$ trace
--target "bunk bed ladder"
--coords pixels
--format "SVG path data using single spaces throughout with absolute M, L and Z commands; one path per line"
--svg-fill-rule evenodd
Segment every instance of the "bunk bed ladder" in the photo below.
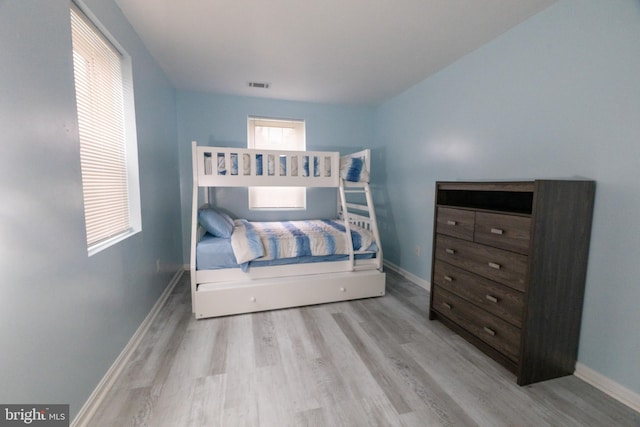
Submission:
M 369 183 L 365 183 L 364 187 L 365 195 L 368 211 L 369 218 L 371 219 L 372 229 L 378 248 L 377 258 L 378 262 L 377 266 L 378 270 L 382 271 L 383 265 L 382 266 L 383 260 L 382 246 L 379 233 L 378 224 L 376 216 L 372 197 Z
M 340 178 L 339 187 L 339 198 L 340 204 L 338 212 L 344 212 L 346 215 L 342 215 L 346 232 L 347 239 L 347 243 L 349 250 L 349 260 L 352 271 L 355 265 L 355 257 L 353 247 L 349 215 L 348 214 L 345 190 L 344 179 Z
M 382 250 L 373 201 L 369 184 L 365 182 L 355 183 L 350 183 L 345 187 L 342 177 L 339 190 L 340 192 L 338 211 L 340 217 L 344 220 L 347 227 L 350 225 L 352 218 L 356 223 L 358 222 L 355 218 L 359 217 L 363 222 L 363 226 L 371 231 L 373 234 L 378 246 L 378 251 L 376 255 L 377 263 L 377 269 L 382 271 L 383 263 L 383 257 Z M 359 194 L 364 194 L 366 205 L 355 203 L 348 203 L 346 200 L 346 193 Z M 366 216 L 353 212 L 354 211 L 366 212 Z M 349 228 L 349 238 L 350 236 L 350 226 Z M 352 211 L 349 210 L 351 207 Z

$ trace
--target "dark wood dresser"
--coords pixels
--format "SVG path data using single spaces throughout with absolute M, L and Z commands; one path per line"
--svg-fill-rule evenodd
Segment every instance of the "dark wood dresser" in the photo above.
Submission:
M 429 318 L 440 321 L 517 375 L 517 384 L 524 385 L 574 373 L 578 346 L 595 190 L 595 182 L 584 180 L 536 180 L 519 182 L 437 182 Z

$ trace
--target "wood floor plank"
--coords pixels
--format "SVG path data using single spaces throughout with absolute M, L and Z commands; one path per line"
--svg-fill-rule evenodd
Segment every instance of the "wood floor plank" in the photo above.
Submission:
M 368 347 L 342 313 L 335 313 L 333 317 L 358 354 L 359 357 L 372 374 L 378 384 L 392 404 L 398 414 L 411 412 L 412 410 L 409 404 L 403 396 L 404 392 L 398 383 L 396 378 L 391 374 L 385 365 L 380 364 L 377 360 L 379 360 L 369 346 Z
M 364 400 L 355 399 L 337 402 L 329 407 L 327 412 L 329 413 L 329 426 L 355 426 L 359 425 L 368 426 L 382 426 L 386 427 L 395 425 L 376 418 L 371 413 L 367 412 L 367 408 L 364 404 Z
M 215 350 L 210 360 L 210 363 L 208 371 L 209 375 L 218 375 L 226 372 L 228 348 L 228 336 L 231 319 L 230 317 L 221 317 L 223 318 L 207 319 L 203 323 L 208 323 L 215 332 L 213 339 L 213 347 Z
M 444 427 L 445 425 L 441 419 L 436 414 L 431 411 L 427 409 L 421 409 L 419 410 L 399 415 L 401 422 L 403 427 Z
M 141 343 L 132 356 L 119 381 L 116 385 L 129 389 L 146 387 L 150 387 L 155 382 L 161 382 L 167 373 L 171 362 L 171 358 L 175 353 L 185 333 L 191 317 L 186 311 L 188 307 L 185 302 L 178 304 L 172 304 L 166 311 L 163 309 L 156 322 L 151 326 L 152 333 L 144 336 Z M 169 299 L 175 302 L 179 299 L 174 297 Z
M 330 425 L 328 420 L 325 415 L 325 411 L 321 408 L 315 408 L 295 413 L 291 423 L 296 426 L 315 427 L 322 427 Z
M 401 426 L 402 422 L 398 413 L 394 410 L 393 406 L 389 400 L 385 395 L 376 395 L 361 399 L 366 418 L 362 424 L 376 426 Z
M 225 403 L 226 375 L 220 374 L 197 379 L 194 383 L 193 392 L 188 403 L 183 399 L 178 400 L 190 408 L 188 421 L 175 425 L 196 426 L 223 426 L 223 420 Z
M 521 412 L 511 410 L 504 404 L 504 399 L 508 400 L 512 393 L 502 393 L 503 389 L 518 389 L 510 377 L 506 377 L 504 382 L 500 382 L 486 376 L 472 364 L 460 357 L 445 341 L 439 340 L 416 331 L 413 325 L 401 319 L 388 319 L 388 314 L 393 297 L 384 300 L 387 304 L 383 306 L 382 299 L 378 299 L 375 304 L 358 304 L 359 309 L 368 313 L 371 319 L 375 319 L 380 327 L 426 371 L 445 392 L 466 403 L 465 412 L 469 413 L 475 421 L 482 425 L 506 426 L 521 423 Z M 404 331 L 396 334 L 395 331 Z M 495 398 L 501 395 L 501 399 Z
M 430 410 L 437 414 L 443 424 L 452 426 L 459 425 L 472 426 L 476 424 L 467 414 L 462 406 L 437 383 L 430 374 L 423 369 L 410 355 L 394 342 L 393 335 L 389 334 L 374 318 L 360 325 L 370 337 L 375 338 L 378 345 L 386 356 L 393 372 L 399 378 L 405 386 L 410 388 Z
M 256 366 L 255 359 L 255 351 L 252 327 L 252 315 L 248 314 L 242 314 L 244 315 L 230 316 L 224 319 L 228 324 L 228 329 L 225 334 L 227 348 L 226 349 L 227 355 L 225 359 L 225 365 L 224 373 L 237 372 L 252 372 Z
M 248 427 L 261 425 L 258 413 L 257 402 L 249 402 L 243 406 L 225 409 L 220 426 L 229 426 Z M 262 425 L 270 425 L 265 423 Z
M 261 367 L 281 364 L 280 354 L 275 327 L 273 321 L 273 312 L 262 312 L 251 315 L 256 366 Z
M 623 426 L 640 426 L 640 413 L 634 411 L 630 411 L 628 407 L 608 395 L 603 395 L 603 393 L 593 386 L 581 380 L 574 376 L 567 376 L 549 383 L 574 395 L 584 401 L 589 410 L 584 412 L 588 412 L 595 410 L 605 415 L 612 420 L 612 425 Z
M 607 407 L 606 411 L 602 411 L 600 402 L 606 399 L 600 395 L 598 399 L 591 399 L 588 393 L 585 389 L 591 386 L 580 381 L 567 387 L 568 383 L 576 378 L 564 377 L 526 387 L 532 396 L 545 402 L 546 405 L 552 407 L 570 419 L 572 424 L 578 426 L 598 426 L 613 425 L 618 426 L 631 425 L 636 426 L 640 425 L 640 417 L 619 418 L 612 401 Z
M 224 399 L 224 408 L 225 412 L 230 409 L 240 407 L 256 404 L 256 395 L 257 391 L 256 378 L 256 370 L 252 368 L 248 368 L 243 371 L 238 370 L 227 372 L 225 375 L 226 379 L 224 392 L 222 396 Z
M 428 292 L 394 272 L 387 272 L 387 296 L 360 300 L 208 319 L 196 320 L 191 312 L 189 277 L 185 276 L 176 287 L 112 388 L 95 412 L 90 425 L 102 426 L 197 427 L 222 426 L 492 426 L 640 426 L 640 415 L 577 378 L 572 376 L 522 387 L 516 385 L 515 376 L 438 322 L 427 320 Z
M 357 353 L 334 319 L 332 312 L 321 305 L 311 308 L 302 310 L 305 323 L 312 339 L 319 343 L 319 349 L 324 360 L 328 363 L 327 367 L 335 378 L 339 392 L 333 394 L 338 395 L 342 394 L 344 399 L 356 400 L 362 398 L 384 394 L 367 368 L 359 358 Z
M 452 396 L 457 402 L 463 402 L 465 411 L 478 425 L 503 426 L 523 425 L 523 417 L 530 419 L 535 419 L 538 425 L 543 425 L 544 413 L 538 412 L 535 406 L 531 407 L 523 404 L 529 400 L 510 379 L 506 378 L 502 381 L 485 375 L 472 365 L 468 364 L 464 359 L 456 358 L 454 353 L 448 357 L 432 358 L 428 347 L 421 343 L 411 343 L 403 346 L 404 350 L 412 356 L 421 367 L 432 376 L 433 380 L 448 394 Z
M 96 410 L 91 420 L 92 425 L 107 426 L 115 426 L 117 422 L 122 422 L 113 415 L 118 414 L 129 424 L 133 418 L 131 411 L 138 408 L 137 396 L 142 393 L 148 393 L 147 389 L 122 389 L 117 393 L 113 391 L 107 394 L 101 405 Z M 133 402 L 133 409 L 131 406 Z
M 287 380 L 281 365 L 272 365 L 256 369 L 256 389 L 255 391 L 258 415 L 258 419 L 262 425 L 280 425 L 284 426 L 291 422 L 292 412 L 289 402 L 291 397 L 288 391 Z
M 308 339 L 306 329 L 301 314 L 301 309 L 291 309 L 277 310 L 273 312 L 274 321 L 280 325 L 278 339 L 281 356 L 290 360 L 299 359 L 314 359 L 322 356 L 317 343 Z

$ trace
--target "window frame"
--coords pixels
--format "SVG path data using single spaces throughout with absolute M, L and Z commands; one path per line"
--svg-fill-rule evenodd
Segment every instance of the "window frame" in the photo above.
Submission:
M 94 226 L 96 222 L 110 222 L 105 220 L 104 215 L 89 215 L 87 209 L 87 195 L 90 191 L 88 181 L 84 178 L 88 178 L 87 170 L 91 171 L 90 161 L 83 158 L 82 152 L 80 158 L 82 173 L 82 182 L 85 228 L 88 255 L 91 256 L 124 240 L 142 230 L 140 192 L 134 95 L 132 63 L 131 57 L 85 5 L 77 1 L 70 1 L 70 24 L 72 28 L 74 24 L 72 14 L 75 13 L 93 32 L 98 37 L 120 57 L 120 64 L 122 95 L 122 113 L 122 141 L 123 159 L 119 166 L 124 166 L 127 206 L 127 226 L 115 229 L 107 236 L 102 237 L 98 240 L 89 238 L 94 236 L 89 233 L 89 227 Z M 80 145 L 86 144 L 86 139 L 83 135 L 81 114 L 78 107 L 78 89 L 76 75 L 75 51 L 72 34 L 72 56 L 73 76 L 78 124 L 78 134 Z M 97 132 L 105 132 L 105 128 L 101 128 Z
M 303 211 L 307 209 L 306 187 L 248 187 L 248 206 L 250 210 L 261 211 Z M 257 147 L 262 149 L 306 151 L 306 122 L 301 119 L 291 119 L 248 116 L 247 121 L 247 147 L 250 149 L 256 149 L 255 132 L 255 126 L 279 128 L 288 128 L 295 129 L 300 135 L 300 140 L 297 144 L 296 148 L 289 147 L 267 146 Z M 267 194 L 271 195 L 270 199 L 277 197 L 282 197 L 283 193 L 287 194 L 292 198 L 300 202 L 296 205 L 282 206 L 283 205 L 276 206 L 260 205 L 256 199 L 260 194 L 264 199 Z

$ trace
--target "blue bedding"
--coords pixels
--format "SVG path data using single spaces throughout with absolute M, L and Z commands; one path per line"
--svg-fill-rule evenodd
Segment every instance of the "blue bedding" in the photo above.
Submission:
M 267 260 L 311 256 L 344 255 L 350 252 L 346 231 L 342 221 L 332 220 L 310 220 L 267 222 L 250 222 L 243 219 L 235 220 L 235 224 L 231 238 L 231 243 L 237 262 L 242 264 L 255 260 Z M 351 242 L 353 250 L 366 250 L 375 242 L 373 234 L 369 231 L 354 225 L 351 229 Z
M 196 266 L 197 270 L 228 268 L 238 267 L 230 242 L 230 238 L 217 237 L 211 234 L 206 233 L 197 245 L 196 250 Z
M 245 269 L 252 266 L 265 266 L 334 261 L 341 261 L 348 260 L 348 255 L 342 254 L 315 256 L 306 256 L 271 259 L 256 259 L 246 263 L 241 264 L 237 263 L 233 248 L 232 249 L 231 238 L 216 237 L 207 232 L 196 246 L 196 266 L 197 270 L 208 270 L 228 268 L 241 268 Z M 364 254 L 356 254 L 355 259 L 366 259 L 375 257 L 375 253 L 368 253 Z M 368 249 L 374 252 L 378 249 L 374 242 Z

